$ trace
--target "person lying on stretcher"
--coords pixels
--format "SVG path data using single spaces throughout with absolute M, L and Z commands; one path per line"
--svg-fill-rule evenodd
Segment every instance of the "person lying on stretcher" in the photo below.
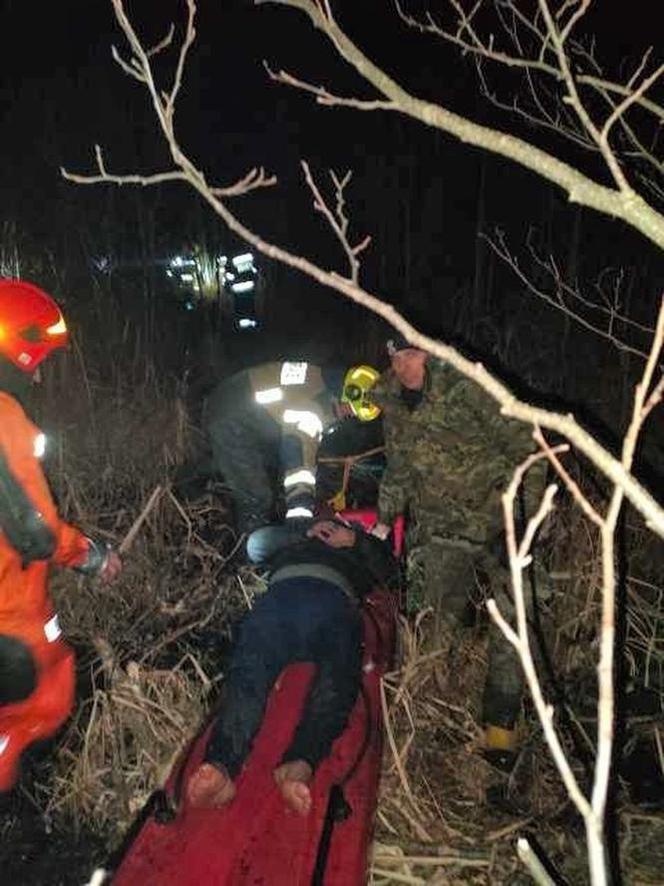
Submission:
M 373 589 L 393 587 L 397 579 L 396 565 L 387 544 L 359 529 L 331 519 L 301 522 L 297 528 L 286 525 L 264 527 L 251 534 L 247 543 L 248 556 L 255 563 L 269 566 L 269 588 L 242 620 L 225 680 L 222 706 L 211 732 L 202 764 L 193 774 L 186 789 L 189 802 L 194 806 L 219 808 L 229 803 L 236 794 L 235 780 L 251 750 L 252 741 L 259 730 L 270 691 L 282 670 L 294 662 L 311 662 L 316 668 L 302 715 L 291 742 L 273 776 L 288 806 L 306 816 L 311 808 L 310 783 L 317 765 L 329 754 L 333 741 L 343 732 L 357 697 L 361 678 L 362 636 L 361 601 Z

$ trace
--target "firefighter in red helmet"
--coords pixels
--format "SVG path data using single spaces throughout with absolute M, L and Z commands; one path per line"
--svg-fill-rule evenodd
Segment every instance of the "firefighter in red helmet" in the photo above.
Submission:
M 41 289 L 23 281 L 0 279 L 0 792 L 9 790 L 16 781 L 21 754 L 29 744 L 51 735 L 69 715 L 74 698 L 74 660 L 72 650 L 64 643 L 48 591 L 47 576 L 50 563 L 72 568 L 111 581 L 121 569 L 120 557 L 105 545 L 89 538 L 59 518 L 39 461 L 46 439 L 23 412 L 22 400 L 38 374 L 40 364 L 55 349 L 66 346 L 68 336 L 65 321 L 56 303 Z

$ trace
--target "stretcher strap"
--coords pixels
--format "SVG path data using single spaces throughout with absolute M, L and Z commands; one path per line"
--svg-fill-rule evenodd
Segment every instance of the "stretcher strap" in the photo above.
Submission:
M 385 452 L 385 446 L 379 446 L 358 454 L 346 456 L 336 456 L 317 458 L 318 464 L 339 465 L 343 465 L 343 469 L 342 487 L 334 496 L 327 501 L 327 504 L 331 505 L 337 510 L 342 510 L 345 506 L 345 498 L 352 468 L 357 463 L 371 456 Z

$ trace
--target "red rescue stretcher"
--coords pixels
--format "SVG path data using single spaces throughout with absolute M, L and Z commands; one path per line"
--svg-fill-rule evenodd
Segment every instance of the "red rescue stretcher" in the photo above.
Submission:
M 190 775 L 201 762 L 211 722 L 183 754 L 162 791 L 156 791 L 128 841 L 129 845 L 112 879 L 114 886 L 323 886 L 360 886 L 367 881 L 368 852 L 372 835 L 382 754 L 381 677 L 391 667 L 395 636 L 396 596 L 390 592 L 376 591 L 367 598 L 364 607 L 364 653 L 362 688 L 346 728 L 334 744 L 330 755 L 317 769 L 312 787 L 313 811 L 304 819 L 287 808 L 274 783 L 272 773 L 287 746 L 301 714 L 313 667 L 307 664 L 291 665 L 271 694 L 264 720 L 249 758 L 238 779 L 237 797 L 223 810 L 198 809 L 187 806 L 184 789 Z M 377 517 L 373 511 L 343 512 L 340 516 L 371 529 Z M 403 542 L 403 520 L 397 520 L 393 532 L 395 554 L 400 555 Z

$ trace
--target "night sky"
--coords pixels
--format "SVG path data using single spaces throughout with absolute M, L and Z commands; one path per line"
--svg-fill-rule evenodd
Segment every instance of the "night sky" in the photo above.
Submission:
M 386 293 L 432 331 L 444 333 L 444 324 L 426 308 L 431 291 L 438 287 L 458 287 L 475 275 L 479 188 L 483 187 L 483 229 L 503 229 L 518 247 L 531 227 L 554 230 L 546 244 L 565 253 L 568 233 L 578 210 L 567 205 L 563 195 L 520 169 L 397 116 L 318 108 L 310 97 L 269 82 L 261 60 L 346 94 L 372 94 L 298 12 L 275 7 L 254 8 L 251 0 L 200 2 L 197 43 L 192 52 L 178 115 L 182 144 L 211 180 L 230 182 L 258 164 L 279 175 L 280 188 L 242 199 L 239 213 L 263 234 L 332 266 L 342 267 L 337 246 L 313 212 L 298 163 L 303 156 L 320 175 L 328 167 L 355 170 L 349 195 L 356 232 L 375 236 L 365 261 L 365 286 Z M 167 251 L 186 237 L 185 228 L 204 214 L 197 198 L 178 185 L 139 197 L 128 188 L 110 195 L 111 187 L 81 189 L 59 180 L 59 165 L 78 171 L 90 170 L 93 144 L 105 146 L 108 167 L 115 171 L 150 171 L 167 167 L 168 160 L 144 92 L 116 67 L 110 57 L 111 42 L 125 49 L 109 2 L 76 0 L 50 3 L 3 0 L 1 124 L 5 160 L 0 171 L 3 220 L 20 224 L 38 242 L 50 241 L 69 213 L 81 212 L 91 238 L 111 200 L 117 212 L 142 200 L 157 211 L 160 242 Z M 368 0 L 362 2 L 335 2 L 340 19 L 353 38 L 416 95 L 441 100 L 455 110 L 518 132 L 601 177 L 604 173 L 594 159 L 563 141 L 515 123 L 478 97 L 473 64 L 433 39 L 417 35 L 401 24 L 390 3 Z M 604 266 L 622 261 L 639 275 L 639 286 L 658 272 L 655 250 L 623 226 L 582 211 L 584 247 L 579 273 L 592 280 Z M 589 22 L 598 35 L 601 56 L 615 77 L 638 58 L 652 33 L 652 4 L 645 0 L 630 3 L 630 16 L 619 20 L 614 3 L 597 2 Z M 147 44 L 162 38 L 171 19 L 182 22 L 183 4 L 173 0 L 137 0 L 128 8 Z M 496 82 L 509 98 L 510 82 L 499 73 Z M 313 287 L 311 283 L 286 276 L 291 287 Z M 439 5 L 411 0 L 410 11 Z M 228 236 L 207 216 L 220 243 Z

